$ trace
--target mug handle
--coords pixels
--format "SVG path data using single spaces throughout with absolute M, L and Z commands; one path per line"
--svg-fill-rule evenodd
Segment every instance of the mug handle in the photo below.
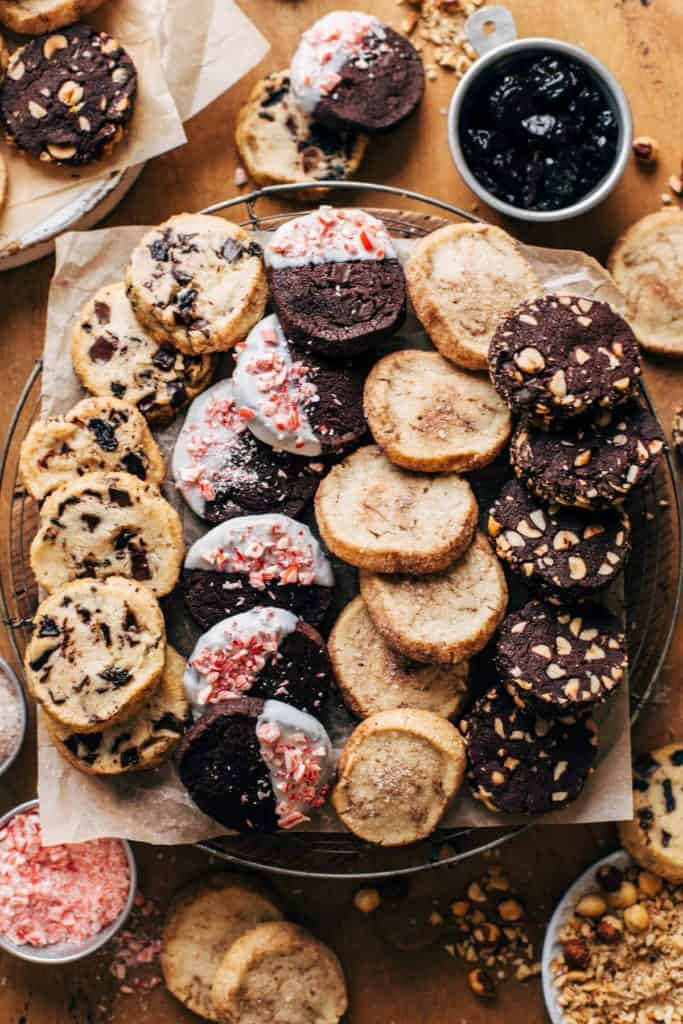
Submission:
M 506 7 L 499 5 L 481 7 L 467 19 L 465 26 L 465 32 L 469 41 L 479 56 L 483 56 L 493 50 L 517 39 L 517 32 L 514 18 L 512 12 Z

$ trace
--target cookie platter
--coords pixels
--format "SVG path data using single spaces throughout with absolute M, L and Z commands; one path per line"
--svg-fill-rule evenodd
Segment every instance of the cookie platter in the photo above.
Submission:
M 667 453 L 656 471 L 632 497 L 629 506 L 632 525 L 630 562 L 624 575 L 625 629 L 630 664 L 629 675 L 631 710 L 633 720 L 651 693 L 667 651 L 676 614 L 681 574 L 681 530 L 680 499 Z M 227 859 L 276 871 L 346 877 L 419 870 L 434 863 L 457 860 L 504 840 L 517 831 L 519 827 L 441 828 L 425 841 L 400 849 L 378 849 L 346 833 L 282 833 L 266 836 L 251 834 L 223 838 L 202 844 Z M 37 588 L 30 569 L 29 548 L 38 526 L 38 508 L 17 482 L 19 446 L 38 414 L 41 368 L 39 363 L 27 382 L 12 420 L 1 462 L 3 494 L 11 495 L 7 511 L 9 516 L 8 547 L 2 558 L 2 606 L 18 658 L 22 656 L 30 637 L 29 623 L 37 603 Z M 372 210 L 395 238 L 420 238 L 454 220 L 476 222 L 474 217 L 448 204 L 385 186 L 344 183 L 341 187 L 366 202 L 371 192 L 391 196 L 399 208 Z M 480 509 L 482 530 L 486 528 L 486 513 L 511 475 L 506 451 L 491 464 L 469 476 Z M 261 216 L 256 209 L 260 201 L 292 188 L 274 186 L 216 205 L 204 212 L 212 214 L 245 203 L 248 215 L 246 226 L 261 231 L 272 231 L 292 217 L 291 213 Z M 337 614 L 355 593 L 355 574 L 332 559 L 338 584 L 334 607 Z M 509 610 L 520 608 L 530 597 L 524 586 L 512 582 Z M 485 651 L 471 666 L 471 680 L 491 678 Z M 314 526 L 313 515 L 301 517 Z M 649 406 L 649 398 L 643 388 L 643 399 Z M 396 345 L 380 349 L 380 356 Z M 427 206 L 428 213 L 417 212 Z

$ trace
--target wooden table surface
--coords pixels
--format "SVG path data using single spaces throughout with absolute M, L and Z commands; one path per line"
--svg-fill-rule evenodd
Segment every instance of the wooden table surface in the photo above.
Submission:
M 479 857 L 458 867 L 433 870 L 416 877 L 399 905 L 383 904 L 373 916 L 363 916 L 352 906 L 353 884 L 306 881 L 274 882 L 291 908 L 338 951 L 348 974 L 352 1024 L 461 1024 L 529 1024 L 546 1020 L 538 980 L 506 983 L 494 1004 L 480 1004 L 469 992 L 464 968 L 444 950 L 444 937 L 428 922 L 431 911 L 444 908 L 485 865 Z M 620 187 L 602 207 L 581 220 L 544 229 L 513 228 L 526 241 L 586 249 L 602 260 L 617 234 L 635 219 L 658 208 L 669 176 L 679 170 L 683 148 L 680 129 L 683 106 L 683 4 L 675 0 L 509 0 L 522 35 L 552 35 L 587 47 L 606 63 L 624 84 L 633 108 L 636 134 L 653 135 L 661 145 L 660 164 L 648 173 L 631 165 Z M 106 221 L 107 225 L 158 222 L 174 212 L 202 207 L 233 194 L 236 157 L 232 136 L 236 113 L 259 74 L 286 66 L 300 32 L 319 15 L 338 6 L 331 0 L 241 0 L 242 7 L 268 38 L 272 48 L 260 67 L 188 125 L 189 144 L 150 163 L 129 195 Z M 101 960 L 61 969 L 37 968 L 0 956 L 0 1021 L 4 1024 L 119 1024 L 130 1019 L 158 1024 L 195 1019 L 160 988 L 145 997 L 119 996 L 104 1017 L 97 1008 L 102 996 L 110 1006 L 111 981 Z M 473 199 L 455 171 L 447 151 L 445 112 L 455 79 L 442 72 L 429 86 L 418 116 L 370 149 L 362 170 L 364 179 L 413 188 L 471 209 Z M 575 876 L 615 842 L 615 830 L 606 827 L 536 827 L 504 847 L 499 857 L 523 894 L 531 917 L 540 930 L 560 895 Z M 4 435 L 12 407 L 31 366 L 40 353 L 52 259 L 0 276 L 0 319 L 3 356 L 0 380 L 0 438 Z M 679 628 L 655 699 L 637 729 L 637 747 L 683 737 L 683 687 L 675 693 L 673 669 L 683 657 L 683 629 Z M 186 879 L 206 869 L 207 856 L 189 848 L 162 850 L 141 847 L 137 850 L 144 893 L 163 900 Z M 683 363 L 647 358 L 646 374 L 667 432 L 676 400 L 683 400 Z M 30 744 L 2 786 L 0 811 L 35 793 L 34 748 Z M 342 6 L 369 8 L 397 27 L 407 11 L 392 0 L 346 1 Z M 3 654 L 10 652 L 7 638 L 1 636 Z

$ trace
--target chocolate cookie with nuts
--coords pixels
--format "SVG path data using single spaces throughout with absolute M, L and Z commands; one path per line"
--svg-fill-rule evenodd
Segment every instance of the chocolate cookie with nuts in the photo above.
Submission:
M 0 95 L 0 124 L 8 141 L 42 162 L 70 165 L 83 165 L 104 158 L 122 138 L 134 111 L 137 88 L 137 73 L 132 60 L 116 39 L 85 24 L 77 24 L 60 32 L 37 37 L 13 53 L 9 61 L 6 80 Z
M 489 348 L 489 368 L 494 385 L 515 413 L 527 413 L 545 428 L 563 423 L 592 409 L 611 408 L 636 393 L 641 369 L 638 345 L 630 327 L 608 304 L 583 298 L 563 295 L 547 295 L 542 299 L 519 306 L 498 328 Z
M 538 600 L 531 600 L 520 611 L 506 616 L 498 636 L 495 659 L 502 681 L 517 704 L 539 714 L 551 716 L 581 713 L 606 700 L 623 680 L 627 665 L 625 638 L 618 620 L 604 608 L 594 605 L 583 607 L 579 610 L 556 609 Z
M 588 512 L 553 503 L 545 505 L 514 479 L 506 484 L 489 513 L 488 531 L 495 544 L 497 554 L 515 572 L 523 576 L 530 586 L 537 587 L 551 603 L 583 601 L 609 584 L 623 568 L 630 549 L 630 520 L 623 509 Z

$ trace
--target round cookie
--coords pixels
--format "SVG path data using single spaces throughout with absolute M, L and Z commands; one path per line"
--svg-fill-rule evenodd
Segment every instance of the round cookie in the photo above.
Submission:
M 425 472 L 462 472 L 479 468 L 493 461 L 507 442 L 511 428 L 510 412 L 487 378 L 459 370 L 437 353 L 418 350 L 400 350 L 384 357 L 373 367 L 366 381 L 364 395 L 365 412 L 374 438 L 392 462 L 405 468 Z
M 354 566 L 375 572 L 425 574 L 445 569 L 469 547 L 476 529 L 478 512 L 476 500 L 468 483 L 456 474 L 433 476 L 420 475 L 394 466 L 376 445 L 359 449 L 335 466 L 321 482 L 315 497 L 315 511 L 318 528 L 327 547 L 340 558 Z
M 214 368 L 212 357 L 207 355 L 194 356 L 184 354 L 167 344 L 159 345 L 144 329 L 136 319 L 126 295 L 124 282 L 103 286 L 84 307 L 72 336 L 71 351 L 74 368 L 84 387 L 93 394 L 105 397 L 113 395 L 135 405 L 152 423 L 166 423 L 209 384 Z
M 332 795 L 332 803 L 343 824 L 361 839 L 383 846 L 402 846 L 427 838 L 434 830 L 458 791 L 463 780 L 466 762 L 464 745 L 456 728 L 442 717 L 429 711 L 408 708 L 383 711 L 366 718 L 354 731 L 344 747 L 339 762 L 339 779 Z
M 244 342 L 240 342 L 232 379 L 236 404 L 249 429 L 259 440 L 275 449 L 306 456 L 332 454 L 358 441 L 367 431 L 363 408 L 362 378 L 349 370 L 312 356 L 293 351 L 276 316 L 270 315 L 255 326 Z
M 71 482 L 75 476 L 95 471 L 121 471 L 129 473 L 150 484 L 161 485 L 165 472 L 163 458 L 144 418 L 134 407 L 118 399 L 89 398 L 77 403 L 65 416 L 56 416 L 34 422 L 21 446 L 19 470 L 24 486 L 34 499 L 41 501 L 55 488 Z
M 17 34 L 35 35 L 52 31 L 80 20 L 99 7 L 105 0 L 0 0 L 0 21 Z
M 285 335 L 296 346 L 335 359 L 347 358 L 372 348 L 399 329 L 405 317 L 406 299 L 404 274 L 388 231 L 381 221 L 362 210 L 322 206 L 314 212 L 285 222 L 274 233 L 265 253 L 271 299 Z
M 527 421 L 521 421 L 511 439 L 510 460 L 517 477 L 540 499 L 587 509 L 602 509 L 623 503 L 632 490 L 642 485 L 655 471 L 664 447 L 663 435 L 655 417 L 639 403 L 634 402 L 612 411 L 604 411 L 596 420 L 588 419 L 559 431 L 547 432 L 536 428 Z
M 108 776 L 152 769 L 165 762 L 178 744 L 184 731 L 191 722 L 190 708 L 184 692 L 183 680 L 185 660 L 169 645 L 166 649 L 165 665 L 160 683 L 139 711 L 130 719 L 95 733 L 80 734 L 58 724 L 48 714 L 44 718 L 45 725 L 56 748 L 67 761 L 79 770 L 87 774 Z
M 264 886 L 252 878 L 221 871 L 199 879 L 186 886 L 175 896 L 166 916 L 162 937 L 161 966 L 166 986 L 171 993 L 191 1011 L 208 1020 L 217 1020 L 211 992 L 215 977 L 225 955 L 235 941 L 253 928 L 266 922 L 282 920 L 282 914 Z
M 86 578 L 104 579 L 111 576 L 125 577 L 144 584 L 158 597 L 170 593 L 178 580 L 185 550 L 182 527 L 178 514 L 160 493 L 156 486 L 143 483 L 128 473 L 95 473 L 84 474 L 49 494 L 41 511 L 40 527 L 31 544 L 29 562 L 38 583 L 49 593 L 73 579 Z
M 604 608 L 594 605 L 572 611 L 547 605 L 538 600 L 531 600 L 520 610 L 507 616 L 500 629 L 496 643 L 495 661 L 501 680 L 519 707 L 528 707 L 535 713 L 549 716 L 581 713 L 607 700 L 624 679 L 628 662 L 624 633 L 620 621 Z
M 267 291 L 260 247 L 246 230 L 220 217 L 186 213 L 172 217 L 146 234 L 134 249 L 126 271 L 127 294 L 136 316 L 147 330 L 160 344 L 168 343 L 190 355 L 227 350 L 243 338 L 264 313 Z
M 362 597 L 358 596 L 346 606 L 335 623 L 328 640 L 328 648 L 339 689 L 346 704 L 357 717 L 365 718 L 378 712 L 400 708 L 413 708 L 433 712 L 447 718 L 453 717 L 462 707 L 468 695 L 467 683 L 469 668 L 467 660 L 451 666 L 421 664 L 410 661 L 388 646 L 374 625 Z
M 230 1024 L 301 1024 L 306 1021 L 316 1024 L 337 1024 L 347 1011 L 348 1003 L 345 979 L 341 965 L 332 950 L 299 926 L 286 922 L 263 923 L 243 934 L 230 946 L 216 974 L 211 996 L 221 1021 Z
M 683 882 L 683 821 L 680 808 L 683 797 L 683 743 L 675 743 L 641 755 L 634 762 L 633 796 L 634 800 L 634 820 L 619 823 L 619 833 L 622 844 L 641 866 L 677 884 Z
M 187 555 L 182 576 L 184 597 L 190 613 L 202 629 L 206 630 L 223 619 L 258 606 L 269 605 L 290 611 L 308 623 L 319 625 L 327 613 L 333 596 L 334 577 L 329 562 L 307 526 L 278 513 L 235 518 L 214 528 L 193 544 Z
M 324 641 L 318 632 L 289 611 L 268 606 L 258 607 L 223 620 L 202 635 L 189 658 L 185 675 L 185 692 L 194 709 L 200 714 L 210 705 L 244 696 L 265 700 L 273 698 L 318 716 L 334 683 L 332 669 Z
M 554 503 L 545 506 L 515 479 L 505 485 L 489 513 L 488 532 L 494 542 L 497 554 L 515 572 L 521 575 L 530 586 L 539 588 L 549 601 L 581 602 L 609 584 L 622 570 L 630 550 L 630 521 L 623 508 L 591 513 Z
M 678 207 L 670 207 L 646 216 L 628 227 L 614 245 L 608 260 L 608 267 L 617 285 L 626 298 L 626 314 L 640 344 L 644 348 L 662 355 L 677 357 L 683 355 L 683 213 Z
M 32 695 L 58 723 L 77 733 L 94 733 L 131 717 L 149 697 L 159 682 L 164 668 L 166 643 L 164 620 L 158 603 L 148 588 L 122 578 L 112 577 L 105 581 L 79 580 L 68 583 L 54 592 L 40 604 L 34 616 L 34 628 L 25 656 L 26 679 Z
M 310 819 L 310 815 L 323 805 L 328 793 L 334 758 L 329 737 L 317 719 L 280 701 L 239 697 L 212 706 L 186 734 L 180 746 L 178 768 L 181 781 L 200 810 L 229 829 L 265 832 L 291 828 Z
M 452 224 L 438 229 L 418 241 L 411 253 L 405 269 L 408 292 L 415 311 L 434 345 L 444 357 L 468 369 L 487 370 L 490 342 L 500 322 L 509 312 L 542 292 L 541 284 L 517 242 L 503 230 L 492 224 Z
M 409 40 L 373 16 L 357 11 L 334 11 L 321 18 L 304 34 L 291 62 L 291 88 L 297 102 L 306 113 L 323 122 L 369 133 L 384 132 L 396 126 L 415 110 L 424 93 L 424 69 L 419 55 Z
M 579 796 L 592 769 L 597 752 L 597 730 L 591 718 L 546 720 L 520 709 L 503 688 L 493 688 L 477 700 L 460 726 L 466 741 L 468 765 L 467 777 L 473 796 L 494 813 L 537 815 L 561 809 Z
M 481 533 L 477 533 L 473 542 L 464 554 L 444 572 L 418 577 L 379 575 L 364 571 L 360 575 L 361 593 L 373 622 L 388 644 L 405 656 L 421 663 L 456 664 L 478 652 L 487 644 L 505 614 L 508 596 L 504 573 L 487 540 Z
M 549 295 L 519 307 L 499 324 L 489 349 L 490 374 L 495 387 L 516 414 L 527 413 L 544 426 L 560 424 L 586 412 L 616 406 L 638 392 L 641 367 L 638 346 L 631 328 L 607 303 L 564 295 Z
M 88 164 L 106 157 L 123 136 L 134 111 L 137 89 L 137 73 L 132 60 L 116 39 L 85 24 L 77 24 L 56 33 L 37 37 L 12 53 L 0 99 L 0 124 L 7 140 L 35 158 L 47 163 L 75 166 Z
M 198 515 L 214 524 L 248 513 L 277 512 L 296 517 L 313 496 L 324 468 L 324 464 L 273 450 L 259 441 L 247 428 L 247 421 L 234 399 L 232 379 L 224 379 L 208 389 L 192 403 L 176 442 L 172 459 L 172 470 L 176 486 L 192 510 Z
M 315 120 L 298 105 L 291 91 L 289 70 L 271 73 L 257 83 L 237 117 L 236 144 L 250 177 L 260 185 L 314 182 L 320 180 L 342 180 L 351 177 L 359 167 L 368 143 L 367 136 L 343 128 L 329 126 Z M 291 199 L 318 201 L 325 190 L 316 188 L 292 193 Z

